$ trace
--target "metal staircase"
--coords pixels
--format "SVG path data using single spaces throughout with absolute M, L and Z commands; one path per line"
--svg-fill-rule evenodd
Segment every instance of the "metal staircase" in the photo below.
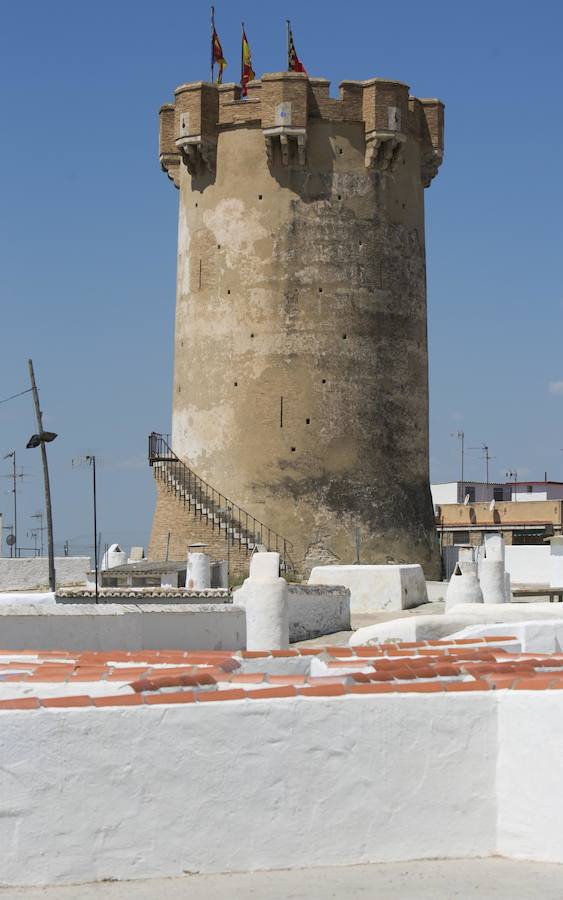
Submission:
M 280 553 L 280 566 L 282 572 L 289 572 L 294 570 L 290 555 L 291 543 L 209 485 L 174 454 L 164 435 L 152 432 L 149 437 L 148 459 L 156 477 L 194 514 L 205 520 L 210 528 L 224 533 L 225 539 L 233 546 L 238 545 L 248 556 L 259 546 Z

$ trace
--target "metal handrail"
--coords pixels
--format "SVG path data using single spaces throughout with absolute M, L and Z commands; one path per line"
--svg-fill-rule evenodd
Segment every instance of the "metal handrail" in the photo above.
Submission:
M 209 522 L 210 510 L 213 530 L 216 525 L 220 531 L 225 530 L 225 537 L 233 546 L 237 540 L 240 547 L 244 538 L 246 542 L 246 552 L 249 552 L 248 543 L 250 538 L 254 544 L 265 544 L 266 548 L 280 553 L 283 570 L 289 571 L 294 569 L 289 550 L 293 547 L 292 543 L 271 529 L 247 511 L 229 499 L 199 476 L 174 453 L 164 435 L 153 432 L 149 436 L 148 456 L 149 466 L 161 462 L 167 464 L 168 473 L 173 483 L 174 492 L 183 491 L 183 499 L 190 509 L 195 501 L 195 513 L 206 517 Z M 217 524 L 214 517 L 218 517 Z

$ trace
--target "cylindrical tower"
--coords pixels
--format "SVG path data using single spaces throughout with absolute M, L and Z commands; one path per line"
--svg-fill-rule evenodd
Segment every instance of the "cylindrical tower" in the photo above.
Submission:
M 241 101 L 239 86 L 192 83 L 176 89 L 175 102 L 161 109 L 161 163 L 180 190 L 177 297 L 172 440 L 173 451 L 204 480 L 293 543 L 294 564 L 304 572 L 321 562 L 354 562 L 359 538 L 360 562 L 421 562 L 429 575 L 435 573 L 437 557 L 428 473 L 428 380 L 425 272 L 424 192 L 441 163 L 443 147 L 443 104 L 410 96 L 407 84 L 379 79 L 341 84 L 339 99 L 330 99 L 327 80 L 286 72 L 266 75 L 249 85 L 248 98 Z M 161 552 L 166 533 L 179 531 L 168 503 L 167 514 L 157 507 L 152 539 L 152 554 Z M 186 529 L 181 547 L 169 557 L 184 557 Z

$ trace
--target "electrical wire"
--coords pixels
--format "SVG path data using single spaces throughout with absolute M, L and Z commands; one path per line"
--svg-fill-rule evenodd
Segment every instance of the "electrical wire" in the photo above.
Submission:
M 32 388 L 30 388 L 26 390 L 16 394 L 4 399 L 0 400 L 0 404 L 2 404 L 28 393 L 32 391 Z

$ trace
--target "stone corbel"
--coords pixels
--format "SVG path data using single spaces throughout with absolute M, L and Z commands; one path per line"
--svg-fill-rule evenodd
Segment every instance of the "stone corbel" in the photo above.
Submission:
M 175 141 L 190 174 L 195 175 L 202 174 L 206 171 L 212 174 L 215 174 L 216 164 L 216 143 L 208 140 L 203 139 L 201 135 L 193 136 L 182 136 Z
M 434 148 L 431 148 L 423 152 L 421 162 L 421 180 L 424 188 L 429 187 L 433 179 L 437 174 L 439 168 L 443 160 L 443 152 Z
M 269 163 L 272 164 L 274 159 L 274 148 L 277 143 L 280 148 L 281 161 L 283 166 L 293 165 L 304 166 L 306 161 L 306 129 L 302 128 L 296 128 L 285 126 L 277 126 L 279 127 L 265 129 L 263 130 L 265 141 L 266 153 Z
M 393 131 L 373 131 L 366 134 L 365 162 L 366 168 L 375 168 L 381 171 L 389 174 L 393 172 L 399 158 L 403 144 L 406 140 L 406 135 L 402 133 Z
M 162 171 L 166 172 L 167 176 L 174 184 L 178 189 L 180 182 L 180 174 L 179 170 L 180 166 L 180 155 L 175 153 L 166 153 L 160 155 L 160 162 Z

